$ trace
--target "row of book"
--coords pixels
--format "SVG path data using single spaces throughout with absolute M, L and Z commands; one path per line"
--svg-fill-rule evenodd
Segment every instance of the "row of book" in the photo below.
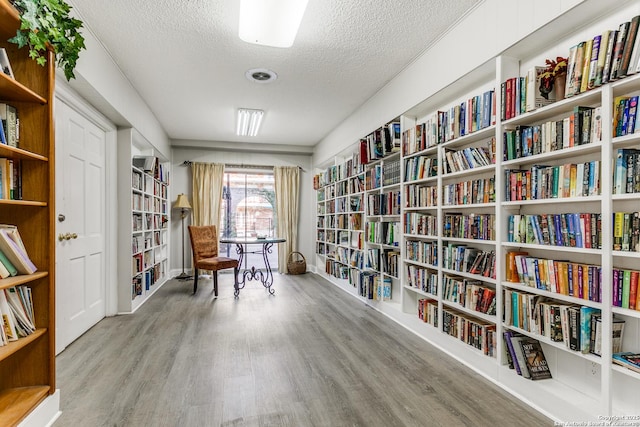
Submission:
M 452 213 L 444 215 L 443 226 L 443 237 L 448 238 L 457 238 L 481 240 L 495 240 L 495 214 L 464 214 Z
M 387 277 L 382 277 L 377 273 L 368 271 L 364 271 L 359 274 L 360 277 L 358 289 L 358 294 L 365 298 L 373 300 L 390 300 L 392 297 L 392 285 L 391 278 Z
M 367 214 L 371 216 L 382 215 L 400 215 L 401 209 L 401 190 L 396 190 L 379 194 L 368 194 L 366 199 L 367 201 Z
M 450 243 L 443 249 L 443 267 L 447 269 L 478 275 L 490 278 L 495 278 L 495 251 L 486 251 L 463 245 Z
M 380 265 L 381 263 L 381 272 L 398 279 L 398 268 L 400 257 L 400 252 L 397 250 L 392 250 L 386 249 L 381 252 Z
M 400 223 L 396 221 L 391 222 L 383 221 L 378 222 L 367 222 L 365 225 L 366 241 L 368 242 L 394 246 L 398 246 L 401 234 Z
M 152 156 L 134 156 L 132 160 L 132 165 L 137 168 L 149 174 L 153 177 L 160 182 L 168 184 L 169 182 L 169 168 L 160 162 L 158 157 Z M 160 195 L 159 191 L 155 191 L 153 194 Z
M 495 202 L 495 177 L 483 178 L 443 185 L 443 205 L 448 206 L 489 203 Z
M 389 155 L 400 151 L 401 147 L 401 131 L 400 122 L 391 122 L 376 130 L 360 140 L 360 159 L 363 164 L 368 164 L 369 162 L 381 159 Z
M 443 278 L 443 299 L 457 304 L 470 310 L 491 315 L 496 315 L 496 292 L 494 288 L 488 286 L 481 281 L 445 274 Z
M 504 316 L 506 325 L 515 327 L 549 339 L 555 342 L 562 342 L 570 350 L 587 354 L 602 355 L 602 318 L 600 309 L 557 301 L 548 299 L 539 295 L 535 295 L 513 290 L 505 290 L 504 305 Z M 623 339 L 626 322 L 622 319 L 613 317 L 612 324 L 612 352 L 621 352 Z
M 437 301 L 431 299 L 423 298 L 418 300 L 418 317 L 424 322 L 433 325 L 434 327 L 438 327 L 438 305 Z
M 467 147 L 461 150 L 448 150 L 445 152 L 444 163 L 444 173 L 452 173 L 481 167 L 490 165 L 495 162 L 495 138 L 491 138 L 487 143 L 487 146 Z
M 406 264 L 406 272 L 407 286 L 414 288 L 433 295 L 437 295 L 438 289 L 438 276 L 437 272 L 418 266 L 410 264 Z
M 640 212 L 613 212 L 613 250 L 620 251 L 640 252 Z
M 418 212 L 410 212 L 404 214 L 404 226 L 405 224 L 404 232 L 407 234 L 416 235 L 437 236 L 438 232 L 438 227 L 437 216 Z
M 570 97 L 602 85 L 636 73 L 640 70 L 640 41 L 637 37 L 640 16 L 635 16 L 630 21 L 626 21 L 620 24 L 617 30 L 606 30 L 590 39 L 578 43 L 570 48 L 567 60 L 567 79 L 565 87 L 565 96 Z
M 614 164 L 613 179 L 613 194 L 617 194 L 640 193 L 640 150 L 632 149 L 618 149 L 616 152 L 616 159 Z
M 325 262 L 325 272 L 328 274 L 340 279 L 347 279 L 354 280 L 350 276 L 350 270 L 353 270 L 349 266 L 335 261 L 329 258 Z
M 571 115 L 562 119 L 529 126 L 517 126 L 512 129 L 505 130 L 503 134 L 503 160 L 511 160 L 526 157 L 601 141 L 601 130 L 602 126 L 601 107 L 576 106 Z
M 534 165 L 529 170 L 517 169 L 505 169 L 505 201 L 539 200 L 543 199 L 593 196 L 600 194 L 600 160 L 581 163 L 570 163 L 556 166 Z
M 20 160 L 17 160 L 5 158 L 0 158 L 0 199 L 22 200 L 22 181 L 21 164 Z
M 330 184 L 355 176 L 364 172 L 364 163 L 361 162 L 360 157 L 360 153 L 352 153 L 351 158 L 348 159 L 343 163 L 339 165 L 334 165 L 329 167 L 322 172 L 313 176 L 313 183 L 314 189 L 317 190 Z
M 458 104 L 451 106 L 446 111 L 436 111 L 426 119 L 424 123 L 416 125 L 413 140 L 411 134 L 407 135 L 404 155 L 410 154 L 421 151 L 432 146 L 454 140 L 495 124 L 496 120 L 495 91 L 491 89 Z
M 543 245 L 601 249 L 601 213 L 562 213 L 560 214 L 550 214 L 530 215 L 522 214 L 508 215 L 508 241 L 515 243 L 538 244 Z
M 383 169 L 382 174 L 383 180 L 382 185 L 386 186 L 398 184 L 400 183 L 401 176 L 400 165 L 400 159 L 399 158 L 383 162 Z
M 640 124 L 637 119 L 638 109 L 638 96 L 626 97 L 628 96 L 619 96 L 614 98 L 613 109 L 613 122 L 612 127 L 613 137 L 620 137 L 640 131 Z
M 504 348 L 506 351 L 508 365 L 510 369 L 514 369 L 518 375 L 528 379 L 535 380 L 548 379 L 552 378 L 551 372 L 540 342 L 537 340 L 523 335 L 519 333 L 508 330 L 503 333 L 504 343 Z
M 612 305 L 633 310 L 640 310 L 640 293 L 638 289 L 640 272 L 636 270 L 622 269 L 614 268 L 612 274 Z
M 17 109 L 12 105 L 4 103 L 0 103 L 0 120 L 2 124 L 0 127 L 0 144 L 2 144 L 17 148 L 19 147 L 20 133 L 20 121 Z
M 598 302 L 602 300 L 601 290 L 602 271 L 600 266 L 563 260 L 548 259 L 528 256 L 528 252 L 518 251 L 511 251 L 506 254 L 506 267 L 505 271 L 507 281 L 523 284 L 530 287 L 582 299 Z
M 16 226 L 7 224 L 0 224 L 0 278 L 2 279 L 14 276 L 32 274 L 38 270 L 29 257 L 27 250 Z
M 32 294 L 31 289 L 25 286 L 18 286 L 5 289 L 0 289 L 0 317 L 2 321 L 2 325 L 0 325 L 0 346 L 4 346 L 12 342 L 30 335 L 36 330 Z
M 431 186 L 415 184 L 405 185 L 404 199 L 406 207 L 412 208 L 421 207 L 430 207 L 437 206 L 438 202 L 438 195 L 439 191 L 437 186 Z
M 446 307 L 443 311 L 443 332 L 458 339 L 463 342 L 479 350 L 484 354 L 492 357 L 496 357 L 496 324 L 485 322 L 478 319 L 470 317 L 465 314 Z
M 409 182 L 437 176 L 438 166 L 438 161 L 436 157 L 423 156 L 422 155 L 409 158 L 404 160 L 405 164 L 404 173 L 404 182 Z
M 437 242 L 428 241 L 412 240 L 407 239 L 405 242 L 405 256 L 407 260 L 417 262 L 434 266 L 438 266 L 438 246 Z

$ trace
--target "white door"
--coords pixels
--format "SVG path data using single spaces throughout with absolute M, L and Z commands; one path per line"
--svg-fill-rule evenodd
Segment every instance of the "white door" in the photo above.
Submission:
M 105 184 L 106 132 L 60 100 L 56 100 L 56 199 L 57 229 L 56 316 L 57 328 L 56 341 L 57 353 L 63 349 L 104 317 L 106 312 L 105 265 Z

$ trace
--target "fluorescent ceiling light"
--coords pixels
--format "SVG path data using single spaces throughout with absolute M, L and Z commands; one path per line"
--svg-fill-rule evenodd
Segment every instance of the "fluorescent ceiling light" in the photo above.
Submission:
M 245 42 L 269 46 L 287 48 L 293 45 L 302 17 L 307 6 L 308 0 L 240 0 L 240 9 L 239 36 Z
M 259 130 L 264 113 L 265 112 L 261 110 L 239 108 L 238 111 L 237 124 L 237 128 L 236 132 L 238 136 L 256 136 Z

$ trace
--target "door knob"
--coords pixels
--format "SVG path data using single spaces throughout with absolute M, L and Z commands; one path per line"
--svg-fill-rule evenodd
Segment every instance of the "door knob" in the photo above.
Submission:
M 72 233 L 71 236 L 72 239 L 76 239 L 78 237 L 77 233 Z
M 58 240 L 61 241 L 65 240 L 65 238 L 63 234 L 59 234 L 58 236 Z

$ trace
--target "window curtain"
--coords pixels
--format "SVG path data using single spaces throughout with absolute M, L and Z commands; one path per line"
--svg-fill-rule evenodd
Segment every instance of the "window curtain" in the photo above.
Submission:
M 224 164 L 210 163 L 203 163 L 193 162 L 192 168 L 193 208 L 193 225 L 199 226 L 206 225 L 215 225 L 219 230 L 220 212 L 220 208 L 222 200 L 224 177 Z
M 290 253 L 297 250 L 298 219 L 299 215 L 299 167 L 274 167 L 274 177 L 278 233 L 280 238 L 285 238 L 286 242 L 278 244 L 278 270 L 282 273 L 288 273 L 287 266 L 288 257 Z

